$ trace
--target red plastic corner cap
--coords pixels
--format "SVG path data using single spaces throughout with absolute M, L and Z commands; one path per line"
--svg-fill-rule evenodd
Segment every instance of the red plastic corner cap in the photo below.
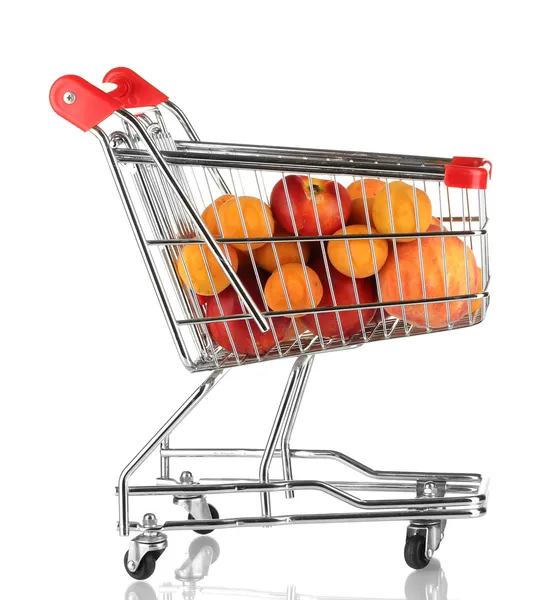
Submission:
M 482 158 L 474 157 L 454 157 L 450 164 L 446 165 L 444 181 L 446 186 L 450 187 L 468 189 L 487 189 L 488 178 L 491 178 L 492 168 L 491 162 Z
M 79 76 L 73 75 L 66 75 L 58 79 L 52 86 L 50 92 L 50 102 L 53 109 L 57 114 L 82 130 L 87 131 L 96 126 L 122 107 L 122 103 L 94 86 Z
M 103 80 L 106 83 L 116 84 L 117 88 L 108 94 L 121 102 L 124 108 L 136 108 L 148 106 L 157 106 L 163 102 L 167 101 L 168 97 L 129 68 L 119 67 L 111 70 L 106 74 Z

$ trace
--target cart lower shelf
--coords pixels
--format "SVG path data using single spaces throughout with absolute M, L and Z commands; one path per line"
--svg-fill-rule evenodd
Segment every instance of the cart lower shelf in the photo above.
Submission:
M 300 355 L 294 363 L 266 446 L 262 449 L 235 448 L 197 449 L 176 449 L 170 447 L 170 434 L 225 374 L 227 370 L 215 371 L 206 379 L 122 472 L 117 490 L 119 498 L 119 533 L 128 537 L 132 531 L 140 533 L 131 542 L 125 558 L 126 571 L 136 579 L 146 579 L 154 572 L 155 563 L 167 547 L 166 531 L 189 530 L 205 534 L 217 529 L 279 525 L 402 520 L 409 521 L 405 549 L 405 559 L 410 568 L 421 569 L 427 565 L 442 541 L 447 520 L 482 517 L 487 511 L 487 480 L 479 474 L 463 473 L 377 471 L 338 451 L 291 449 L 290 444 L 291 435 L 314 358 Z M 191 472 L 183 471 L 178 480 L 170 476 L 171 459 L 203 458 L 260 459 L 259 479 L 201 479 L 196 483 Z M 307 491 L 320 492 L 339 502 L 346 512 L 303 512 L 291 514 L 273 514 L 271 495 L 282 491 L 289 500 L 297 493 Z M 129 501 L 134 496 L 168 496 L 188 513 L 188 519 L 159 522 L 154 513 L 146 513 L 141 522 L 129 520 Z M 294 478 L 292 464 L 295 459 L 331 460 L 350 468 L 358 474 L 359 481 L 337 481 Z M 260 496 L 261 511 L 259 515 L 223 518 L 208 500 L 209 496 L 252 493 Z M 129 484 L 130 477 L 155 450 L 159 450 L 161 459 L 161 473 L 155 485 L 139 486 Z M 284 479 L 270 478 L 270 466 L 274 458 L 281 458 Z M 382 493 L 397 497 L 364 498 L 364 494 Z

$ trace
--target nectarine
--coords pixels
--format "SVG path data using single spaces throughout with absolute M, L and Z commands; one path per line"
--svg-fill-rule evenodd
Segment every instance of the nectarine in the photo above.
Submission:
M 319 304 L 323 295 L 323 286 L 317 274 L 310 268 L 298 263 L 289 263 L 281 266 L 272 273 L 267 282 L 264 290 L 267 303 L 273 311 L 303 310 L 310 309 Z M 284 292 L 282 278 L 287 292 L 287 298 Z M 307 275 L 309 287 L 306 280 Z
M 257 198 L 249 196 L 239 196 L 237 200 L 235 197 L 228 200 L 222 205 L 219 211 L 219 216 L 224 238 L 270 237 L 270 233 L 274 234 L 274 222 L 271 211 L 269 206 Z M 266 242 L 258 243 L 256 242 L 251 244 L 243 243 L 233 245 L 236 249 L 248 252 L 250 244 L 253 250 L 263 246 Z
M 392 219 L 395 233 L 414 233 L 427 231 L 432 219 L 432 206 L 430 198 L 424 191 L 401 181 L 395 181 L 377 191 L 375 196 L 372 209 L 372 222 L 379 233 L 387 234 L 393 232 L 388 197 L 388 189 L 391 205 Z M 410 242 L 414 238 L 397 239 L 398 242 Z M 416 205 L 417 207 L 419 230 L 416 224 Z
M 301 254 L 299 251 L 299 243 L 301 247 L 303 262 L 307 263 L 310 253 L 309 242 L 289 242 L 268 243 L 257 249 L 254 253 L 255 259 L 258 265 L 265 270 L 271 273 L 278 268 L 278 263 L 281 265 L 289 263 L 301 263 Z M 274 237 L 289 237 L 289 234 L 279 227 L 277 225 L 274 232 Z M 277 261 L 274 252 L 274 248 L 277 254 L 278 262 Z
M 217 293 L 221 292 L 230 285 L 229 279 L 207 246 L 198 244 L 190 244 L 183 247 L 181 256 L 176 260 L 176 269 L 179 276 L 186 285 L 202 296 L 214 296 L 214 286 Z M 234 269 L 237 270 L 238 266 L 238 258 L 237 251 L 229 245 L 227 251 L 229 259 Z M 206 268 L 206 262 L 210 273 L 211 279 Z M 221 249 L 224 252 L 223 246 Z
M 272 211 L 276 220 L 286 232 L 302 235 L 329 235 L 342 226 L 342 222 L 347 223 L 351 213 L 351 199 L 346 189 L 340 184 L 336 183 L 332 180 L 324 180 L 312 177 L 311 182 L 308 176 L 289 175 L 277 182 L 271 192 L 270 201 Z M 338 187 L 338 198 L 336 192 Z M 316 210 L 318 219 L 316 221 Z M 313 200 L 315 197 L 315 207 Z
M 352 277 L 349 260 L 350 255 L 353 268 L 353 273 L 356 278 L 365 278 L 375 273 L 371 242 L 373 244 L 377 270 L 380 270 L 386 261 L 388 254 L 388 245 L 387 240 L 382 239 L 380 240 L 333 240 L 329 242 L 327 250 L 329 259 L 332 264 L 339 272 L 348 277 Z M 350 225 L 346 227 L 346 234 L 370 234 L 368 225 Z M 343 235 L 343 230 L 336 231 L 334 235 Z
M 364 304 L 377 302 L 375 279 L 371 277 L 363 279 L 356 279 L 354 284 L 353 279 L 342 274 L 329 263 L 328 268 L 332 285 L 332 292 L 327 275 L 327 268 L 323 259 L 313 260 L 310 266 L 316 272 L 322 283 L 324 291 L 319 307 L 348 306 L 346 305 Z M 365 309 L 361 311 L 354 310 L 348 311 L 320 313 L 317 317 L 322 336 L 340 338 L 338 323 L 339 318 L 344 338 L 348 338 L 361 330 L 360 313 L 365 327 L 373 320 L 376 309 Z M 317 335 L 316 315 L 304 315 L 301 319 L 305 327 Z
M 421 239 L 421 247 L 423 262 L 426 297 L 430 299 L 446 296 L 445 276 L 448 284 L 448 296 L 463 295 L 476 292 L 478 285 L 478 269 L 473 252 L 458 237 L 444 237 L 446 266 L 445 271 L 442 250 L 442 237 Z M 419 245 L 418 240 L 397 246 L 398 265 L 400 274 L 403 300 L 424 300 L 420 263 Z M 397 277 L 397 268 L 395 262 L 395 256 L 392 251 L 378 275 L 383 302 L 396 302 L 400 300 L 400 293 Z M 438 328 L 448 325 L 446 303 L 428 304 L 429 327 Z M 421 327 L 426 327 L 424 304 L 405 306 L 406 322 Z M 449 301 L 450 322 L 455 323 L 468 313 L 468 301 Z M 386 309 L 389 314 L 400 319 L 403 318 L 401 307 L 391 307 Z M 467 274 L 465 266 L 465 248 L 467 254 L 469 285 L 467 290 Z
M 274 332 L 279 343 L 281 342 L 289 328 L 289 320 L 279 317 L 271 319 L 271 329 L 266 333 L 262 333 L 252 318 L 247 321 L 238 321 L 214 322 L 209 324 L 210 335 L 222 347 L 232 352 L 235 347 L 238 354 L 252 356 L 264 354 L 274 347 L 276 343 Z M 218 295 L 218 300 L 215 296 L 209 300 L 206 311 L 207 317 L 217 317 L 241 314 L 247 312 L 242 306 L 238 295 L 233 288 L 229 287 Z M 264 303 L 253 270 L 246 269 L 239 273 L 240 279 L 260 310 L 265 311 Z M 264 273 L 259 273 L 261 283 L 264 287 L 265 277 Z

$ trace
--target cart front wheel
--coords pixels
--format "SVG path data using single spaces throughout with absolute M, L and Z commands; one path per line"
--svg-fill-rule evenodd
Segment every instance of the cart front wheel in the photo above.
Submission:
M 163 551 L 161 550 L 146 553 L 141 560 L 137 568 L 133 571 L 130 570 L 128 564 L 129 552 L 127 551 L 124 557 L 124 564 L 126 572 L 134 579 L 139 580 L 144 580 L 149 578 L 154 573 L 157 560 L 161 555 Z
M 410 568 L 417 570 L 423 569 L 429 564 L 430 560 L 426 555 L 425 551 L 426 541 L 424 537 L 420 535 L 414 535 L 407 538 L 404 551 L 404 557 L 407 564 Z
M 212 519 L 219 519 L 219 513 L 218 511 L 213 505 L 209 504 L 209 508 L 211 515 Z M 210 534 L 215 530 L 213 529 L 201 529 L 199 530 L 194 530 L 196 534 L 197 533 L 201 535 L 206 535 Z M 188 518 L 190 520 L 195 520 L 192 514 L 189 513 Z

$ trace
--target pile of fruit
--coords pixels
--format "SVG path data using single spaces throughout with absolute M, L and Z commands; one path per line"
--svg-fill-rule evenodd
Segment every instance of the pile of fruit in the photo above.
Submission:
M 414 237 L 398 238 L 394 253 L 391 240 L 378 239 L 336 240 L 325 242 L 326 254 L 324 258 L 321 242 L 297 241 L 297 236 L 309 236 L 355 234 L 391 234 L 393 225 L 395 234 L 410 234 L 419 231 L 440 231 L 440 221 L 432 216 L 431 200 L 425 192 L 401 181 L 391 182 L 387 188 L 384 182 L 374 179 L 357 180 L 346 187 L 334 181 L 290 174 L 276 183 L 270 195 L 270 206 L 257 197 L 224 195 L 216 199 L 202 214 L 203 221 L 214 237 L 239 238 L 240 243 L 222 245 L 242 282 L 260 309 L 280 312 L 373 303 L 378 301 L 377 279 L 383 302 L 399 302 L 401 297 L 398 282 L 400 277 L 403 300 L 419 300 L 481 292 L 481 272 L 471 249 L 460 239 L 452 236 L 422 238 L 420 244 Z M 176 265 L 181 280 L 197 294 L 204 313 L 209 317 L 225 317 L 246 312 L 217 261 L 205 245 L 186 244 Z M 223 349 L 249 355 L 264 354 L 292 333 L 290 317 L 273 317 L 271 331 L 263 334 L 252 321 L 213 322 L 208 325 L 211 336 Z M 321 336 L 348 339 L 376 318 L 376 309 L 366 309 L 295 316 L 299 334 L 307 330 Z M 388 314 L 420 327 L 427 326 L 424 304 L 405 306 L 386 308 Z M 427 306 L 428 324 L 431 328 L 444 327 L 449 322 L 445 302 Z M 468 314 L 468 301 L 449 302 L 449 321 L 454 324 Z M 243 239 L 293 237 L 293 241 L 248 243 Z M 481 301 L 472 301 L 472 312 L 476 311 Z M 424 266 L 422 275 L 420 265 L 420 246 Z M 258 282 L 253 265 L 253 260 L 258 268 Z

